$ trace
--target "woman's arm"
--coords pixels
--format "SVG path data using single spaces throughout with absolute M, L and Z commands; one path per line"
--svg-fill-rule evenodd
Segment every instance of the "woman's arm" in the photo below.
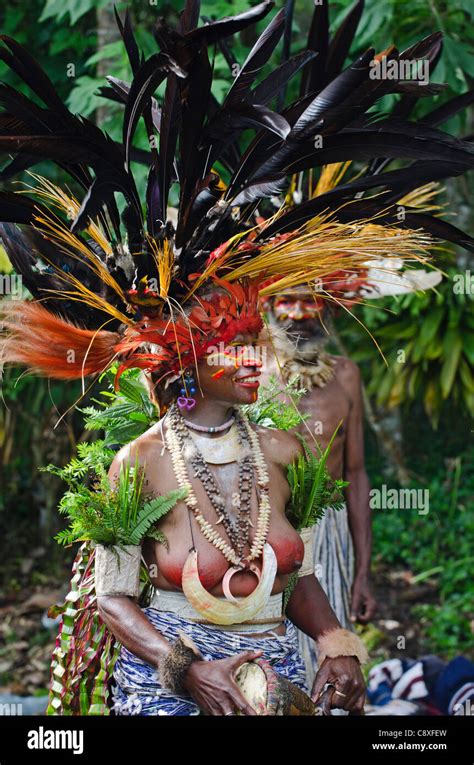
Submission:
M 253 716 L 257 714 L 247 702 L 236 683 L 233 676 L 240 665 L 262 655 L 263 651 L 246 651 L 225 659 L 212 661 L 198 660 L 191 662 L 185 676 L 183 685 L 204 713 L 211 715 L 235 714 L 235 710 L 239 709 L 243 714 Z M 100 616 L 119 642 L 123 644 L 127 649 L 146 662 L 155 667 L 172 651 L 172 646 L 152 624 L 137 604 L 131 599 L 125 596 L 103 596 L 98 599 L 98 608 Z
M 130 651 L 144 661 L 157 667 L 159 659 L 164 658 L 170 651 L 171 645 L 151 623 L 138 605 L 130 598 L 126 596 L 100 596 L 97 600 L 99 614 L 116 639 Z
M 157 666 L 159 660 L 164 658 L 171 649 L 171 645 L 154 627 L 141 609 L 133 599 L 127 596 L 103 596 L 97 597 L 97 603 L 99 614 L 116 639 L 130 651 L 141 659 L 152 665 Z M 115 456 L 108 472 L 108 476 L 112 487 L 118 486 L 120 470 L 125 463 L 134 464 L 137 459 L 140 467 L 146 471 L 146 458 L 147 442 L 143 437 L 121 448 Z
M 321 634 L 329 630 L 342 627 L 331 607 L 323 589 L 314 575 L 300 577 L 292 593 L 286 608 L 286 613 L 289 619 L 301 630 L 316 641 Z
M 300 577 L 292 593 L 286 609 L 287 616 L 296 626 L 316 641 L 324 634 L 333 630 L 341 629 L 341 625 L 331 607 L 324 591 L 314 575 Z M 315 677 L 311 693 L 312 700 L 316 702 L 326 683 L 334 686 L 334 691 L 331 703 L 333 707 L 338 707 L 354 712 L 362 712 L 365 698 L 365 684 L 358 659 L 352 656 L 343 655 L 332 658 L 326 657 L 322 663 Z

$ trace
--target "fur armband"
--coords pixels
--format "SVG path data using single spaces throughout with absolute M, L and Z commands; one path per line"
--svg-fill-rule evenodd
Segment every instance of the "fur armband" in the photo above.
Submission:
M 141 545 L 107 546 L 97 544 L 95 548 L 95 588 L 97 596 L 126 596 L 138 598 L 140 590 Z
M 326 657 L 334 658 L 342 656 L 353 656 L 357 658 L 361 664 L 366 663 L 369 659 L 369 655 L 363 643 L 356 634 L 346 629 L 340 628 L 336 628 L 323 633 L 316 642 L 318 657 L 318 663 L 320 666 Z
M 179 695 L 189 695 L 183 684 L 184 678 L 192 662 L 203 659 L 202 655 L 192 639 L 184 633 L 179 631 L 179 636 L 173 644 L 171 649 L 165 657 L 159 659 L 158 664 L 159 679 L 162 687 L 166 688 L 172 692 Z
M 314 526 L 301 529 L 299 533 L 304 543 L 304 558 L 301 567 L 298 571 L 298 577 L 308 576 L 314 573 L 313 548 Z

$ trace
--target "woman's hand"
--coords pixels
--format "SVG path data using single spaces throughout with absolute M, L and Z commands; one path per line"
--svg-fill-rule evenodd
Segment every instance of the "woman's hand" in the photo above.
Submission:
M 263 650 L 243 652 L 228 658 L 210 661 L 193 661 L 190 666 L 185 676 L 184 685 L 194 700 L 205 714 L 212 715 L 234 715 L 238 711 L 245 715 L 257 715 L 256 711 L 250 706 L 240 690 L 234 678 L 237 669 L 244 663 L 262 656 Z
M 316 703 L 326 683 L 334 686 L 331 702 L 331 706 L 357 713 L 362 713 L 364 704 L 366 687 L 359 662 L 354 656 L 341 656 L 334 658 L 327 657 L 316 675 L 311 694 L 312 700 Z

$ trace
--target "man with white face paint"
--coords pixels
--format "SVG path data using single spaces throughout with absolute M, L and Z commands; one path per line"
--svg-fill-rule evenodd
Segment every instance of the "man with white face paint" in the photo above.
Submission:
M 330 355 L 325 348 L 329 337 L 324 325 L 326 310 L 315 294 L 304 287 L 280 295 L 267 304 L 270 327 L 274 334 L 274 353 L 270 355 L 266 371 L 286 383 L 298 378 L 298 386 L 307 391 L 299 401 L 298 408 L 308 419 L 297 428 L 317 454 L 314 438 L 324 450 L 338 425 L 342 421 L 329 455 L 328 470 L 333 478 L 342 478 L 350 483 L 345 491 L 346 505 L 338 512 L 327 512 L 321 521 L 314 526 L 313 547 L 314 570 L 341 624 L 350 629 L 355 622 L 366 624 L 372 619 L 376 610 L 376 603 L 370 586 L 371 524 L 369 501 L 370 486 L 365 468 L 363 430 L 363 409 L 360 373 L 356 364 L 346 357 Z M 299 630 L 299 646 L 307 667 L 308 678 L 313 677 L 317 669 L 317 657 L 314 643 Z

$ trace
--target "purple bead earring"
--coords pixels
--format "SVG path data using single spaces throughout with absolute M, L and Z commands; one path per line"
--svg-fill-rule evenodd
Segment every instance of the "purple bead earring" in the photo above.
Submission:
M 196 392 L 195 381 L 190 370 L 186 370 L 182 378 L 183 387 L 180 390 L 180 395 L 177 400 L 177 404 L 180 409 L 190 411 L 195 406 L 196 402 L 195 398 L 193 397 Z

